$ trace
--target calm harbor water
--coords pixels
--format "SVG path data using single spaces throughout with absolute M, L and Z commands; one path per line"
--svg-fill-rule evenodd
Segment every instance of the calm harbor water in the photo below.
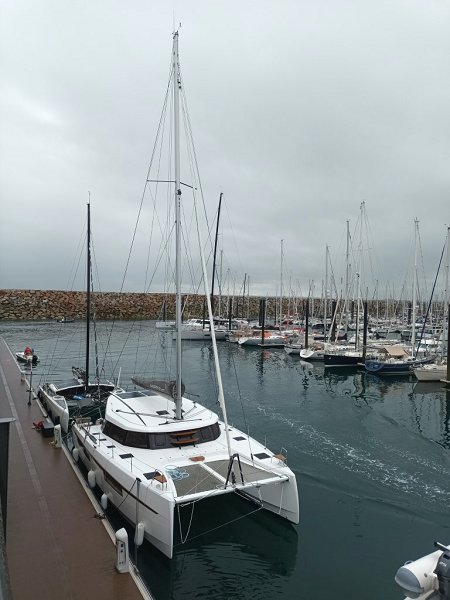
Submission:
M 418 384 L 411 378 L 380 378 L 360 372 L 325 371 L 323 366 L 309 365 L 279 350 L 246 349 L 234 344 L 218 343 L 229 421 L 286 456 L 297 477 L 301 507 L 301 524 L 292 526 L 244 501 L 222 497 L 203 505 L 196 505 L 191 529 L 186 543 L 179 541 L 174 559 L 169 561 L 146 543 L 138 550 L 138 566 L 156 600 L 180 599 L 276 599 L 391 600 L 403 598 L 392 579 L 399 565 L 432 551 L 434 539 L 450 544 L 449 512 L 450 500 L 450 395 L 438 384 Z M 146 321 L 131 328 L 130 323 L 98 323 L 96 338 L 101 363 L 107 377 L 119 377 L 123 387 L 129 386 L 132 374 L 168 375 L 175 359 L 171 334 L 156 332 L 154 322 Z M 31 344 L 41 359 L 33 374 L 34 387 L 42 380 L 70 378 L 72 365 L 84 365 L 83 323 L 0 322 L 0 332 L 14 352 Z M 212 409 L 217 399 L 210 344 L 187 342 L 183 345 L 184 379 L 187 392 Z M 120 519 L 112 512 L 113 525 L 122 526 Z

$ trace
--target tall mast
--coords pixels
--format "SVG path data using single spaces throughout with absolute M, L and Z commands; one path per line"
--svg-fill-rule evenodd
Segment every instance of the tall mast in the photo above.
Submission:
M 176 259 L 175 268 L 176 290 L 176 395 L 175 402 L 176 406 L 175 415 L 176 419 L 182 419 L 182 378 L 181 374 L 182 366 L 181 337 L 181 262 L 180 254 L 181 250 L 181 225 L 180 221 L 181 211 L 180 159 L 179 109 L 179 93 L 181 86 L 178 49 L 178 32 L 176 31 L 173 36 L 172 68 L 173 86 L 174 120 L 174 158 L 175 180 L 175 219 Z
M 283 315 L 282 311 L 283 299 L 283 245 L 284 241 L 285 240 L 281 239 L 280 258 L 280 298 L 279 319 L 279 328 L 281 332 L 282 323 L 282 319 Z
M 411 341 L 412 353 L 415 358 L 416 353 L 415 349 L 416 331 L 415 324 L 416 326 L 416 289 L 417 267 L 418 240 L 418 231 L 419 221 L 417 218 L 414 220 L 415 226 L 414 249 L 414 259 L 413 280 L 412 303 L 412 330 Z
M 447 246 L 446 251 L 446 270 L 445 279 L 444 302 L 444 313 L 443 317 L 442 340 L 442 353 L 444 353 L 444 346 L 447 345 L 447 352 L 449 352 L 448 347 L 449 341 L 448 336 L 448 332 L 450 317 L 449 311 L 450 301 L 449 277 L 450 263 L 450 227 L 447 227 L 447 233 L 446 242 Z
M 90 339 L 90 319 L 91 297 L 91 265 L 90 242 L 90 196 L 87 206 L 87 267 L 86 290 L 86 346 L 85 379 L 85 391 L 87 394 L 89 381 L 89 363 L 90 357 L 89 358 Z
M 327 341 L 327 298 L 328 276 L 328 245 L 326 245 L 326 256 L 325 273 L 324 296 L 324 338 L 325 344 Z
M 345 315 L 345 333 L 349 332 L 348 331 L 349 315 L 349 243 L 350 239 L 349 220 L 347 220 L 346 223 L 347 234 L 346 237 L 346 266 L 345 289 L 345 308 L 346 306 Z
M 211 286 L 211 302 L 213 314 L 214 316 L 214 287 L 216 275 L 216 259 L 218 238 L 221 207 L 223 192 L 220 193 L 217 215 L 216 227 L 214 247 L 213 260 L 213 266 Z

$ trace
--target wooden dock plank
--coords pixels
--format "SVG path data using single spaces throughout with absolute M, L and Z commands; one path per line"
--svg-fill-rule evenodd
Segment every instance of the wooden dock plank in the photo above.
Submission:
M 51 438 L 44 437 L 32 427 L 33 421 L 41 421 L 42 415 L 35 401 L 28 405 L 28 386 L 20 380 L 20 369 L 4 340 L 0 337 L 0 417 L 13 416 L 16 420 L 10 427 L 9 479 L 6 545 L 13 597 L 23 600 L 44 597 L 48 600 L 76 600 L 94 596 L 98 600 L 137 600 L 143 597 L 130 574 L 119 574 L 115 569 L 115 547 L 62 450 L 53 447 Z

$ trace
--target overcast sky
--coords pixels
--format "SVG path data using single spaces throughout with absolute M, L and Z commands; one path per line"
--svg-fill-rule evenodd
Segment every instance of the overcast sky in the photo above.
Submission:
M 283 240 L 283 284 L 307 292 L 312 280 L 319 295 L 325 272 L 325 248 L 328 244 L 336 280 L 345 277 L 346 221 L 356 244 L 364 200 L 364 283 L 371 297 L 377 279 L 381 298 L 389 284 L 398 294 L 413 266 L 414 218 L 419 220 L 420 247 L 417 261 L 423 264 L 429 288 L 434 278 L 450 220 L 450 3 L 443 0 L 303 0 L 240 1 L 184 0 L 179 2 L 146 0 L 3 0 L 0 17 L 0 194 L 0 288 L 69 289 L 70 273 L 85 224 L 85 204 L 91 191 L 94 248 L 102 291 L 119 291 L 166 88 L 174 24 L 180 23 L 180 50 L 183 78 L 207 209 L 213 216 L 221 191 L 225 195 L 219 249 L 223 250 L 222 273 L 239 288 L 248 273 L 251 294 L 279 294 Z M 125 291 L 142 291 L 144 282 L 135 273 L 125 284 Z

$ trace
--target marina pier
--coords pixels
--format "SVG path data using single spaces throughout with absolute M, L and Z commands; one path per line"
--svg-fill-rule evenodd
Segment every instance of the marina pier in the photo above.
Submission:
M 4 340 L 0 337 L 0 418 L 11 417 L 9 441 L 9 481 L 7 493 L 6 552 L 12 598 L 24 600 L 44 597 L 48 600 L 81 599 L 89 596 L 101 600 L 137 600 L 150 597 L 140 581 L 133 573 L 118 573 L 115 567 L 115 546 L 102 519 L 86 493 L 86 484 L 81 485 L 70 463 L 70 456 L 61 448 L 54 448 L 53 437 L 46 437 L 33 428 L 33 424 L 42 420 L 43 416 L 36 402 L 28 403 L 29 391 L 18 365 Z

